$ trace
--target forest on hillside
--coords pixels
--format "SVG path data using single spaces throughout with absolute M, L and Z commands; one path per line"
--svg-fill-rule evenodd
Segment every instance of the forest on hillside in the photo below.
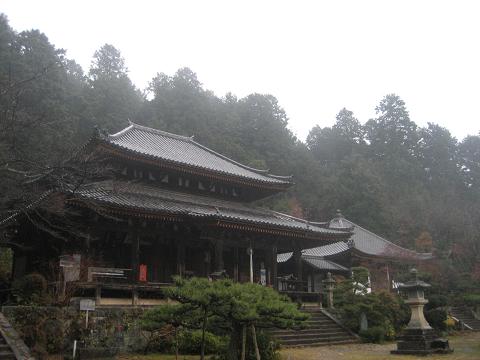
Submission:
M 288 129 L 289 118 L 274 96 L 255 93 L 240 99 L 230 93 L 220 98 L 206 88 L 191 69 L 182 68 L 172 75 L 160 72 L 154 75 L 147 89 L 137 89 L 129 77 L 126 61 L 114 46 L 106 44 L 95 52 L 89 69 L 83 69 L 61 49 L 57 49 L 40 30 L 15 32 L 4 15 L 0 15 L 0 210 L 3 215 L 30 202 L 27 187 L 40 194 L 45 183 L 37 181 L 59 167 L 63 160 L 92 136 L 95 125 L 112 133 L 128 126 L 128 121 L 183 135 L 194 135 L 197 141 L 238 161 L 257 168 L 268 168 L 273 174 L 292 175 L 296 184 L 288 192 L 265 200 L 262 205 L 309 219 L 321 221 L 329 220 L 339 208 L 347 218 L 401 245 L 423 251 L 433 250 L 461 273 L 480 272 L 480 135 L 471 135 L 458 142 L 447 129 L 433 123 L 421 128 L 410 118 L 407 105 L 397 94 L 386 94 L 376 108 L 376 117 L 363 124 L 347 109 L 340 109 L 333 127 L 313 127 L 304 143 Z

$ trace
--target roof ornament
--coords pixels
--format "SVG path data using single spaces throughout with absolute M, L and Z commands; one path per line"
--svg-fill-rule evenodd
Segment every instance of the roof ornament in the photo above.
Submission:
M 354 239 L 350 238 L 349 240 L 348 238 L 347 244 L 348 248 L 353 248 L 355 247 L 355 243 Z
M 100 139 L 104 139 L 108 138 L 108 134 L 106 130 L 102 128 L 98 127 L 98 125 L 94 125 L 93 137 L 96 138 Z
M 134 124 L 131 120 L 130 118 L 127 119 L 129 126 L 135 125 Z

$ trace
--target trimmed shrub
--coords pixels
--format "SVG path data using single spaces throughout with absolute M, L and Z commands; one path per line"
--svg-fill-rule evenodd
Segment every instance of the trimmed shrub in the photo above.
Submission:
M 468 294 L 463 297 L 465 304 L 472 307 L 477 308 L 479 308 L 480 306 L 480 294 Z
M 379 326 L 375 326 L 370 328 L 369 329 L 360 331 L 359 334 L 362 339 L 362 341 L 372 343 L 381 343 L 385 341 L 385 335 L 386 331 L 384 327 Z
M 447 314 L 446 310 L 439 308 L 435 309 L 433 309 L 425 311 L 425 317 L 426 319 L 433 328 L 444 331 L 447 327 L 446 322 L 447 318 Z
M 45 278 L 40 274 L 32 273 L 21 278 L 17 280 L 13 283 L 13 289 L 12 293 L 17 303 L 23 305 L 47 305 L 51 303 L 51 299 L 47 292 L 47 282 Z
M 201 349 L 202 332 L 199 330 L 190 331 L 184 330 L 179 333 L 178 335 L 179 353 L 184 354 L 199 354 Z M 205 334 L 205 352 L 208 354 L 217 354 L 222 353 L 226 351 L 227 343 L 227 338 L 225 337 L 217 336 L 207 331 Z M 173 338 L 171 348 L 173 349 Z

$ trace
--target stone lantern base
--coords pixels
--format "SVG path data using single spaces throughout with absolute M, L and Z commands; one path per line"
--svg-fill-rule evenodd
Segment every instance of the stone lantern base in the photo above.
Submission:
M 450 349 L 448 340 L 439 338 L 434 329 L 408 329 L 408 327 L 398 339 L 397 346 L 397 350 L 390 351 L 392 354 L 411 355 L 426 355 L 436 353 L 444 354 L 453 352 L 453 349 Z

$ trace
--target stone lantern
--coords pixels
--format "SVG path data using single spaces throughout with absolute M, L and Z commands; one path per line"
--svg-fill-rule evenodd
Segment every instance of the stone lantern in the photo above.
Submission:
M 332 276 L 330 272 L 327 273 L 327 278 L 323 281 L 327 295 L 327 307 L 330 309 L 334 308 L 333 297 L 333 292 L 335 283 L 336 283 Z
M 399 290 L 406 292 L 408 297 L 405 303 L 409 305 L 411 310 L 411 317 L 407 327 L 399 338 L 397 345 L 397 350 L 392 351 L 393 354 L 411 354 L 424 355 L 432 353 L 449 353 L 453 351 L 449 346 L 448 340 L 438 338 L 437 334 L 424 317 L 423 308 L 428 301 L 425 297 L 424 290 L 432 286 L 418 279 L 418 273 L 416 269 L 411 269 L 412 279 L 406 283 L 399 286 Z

